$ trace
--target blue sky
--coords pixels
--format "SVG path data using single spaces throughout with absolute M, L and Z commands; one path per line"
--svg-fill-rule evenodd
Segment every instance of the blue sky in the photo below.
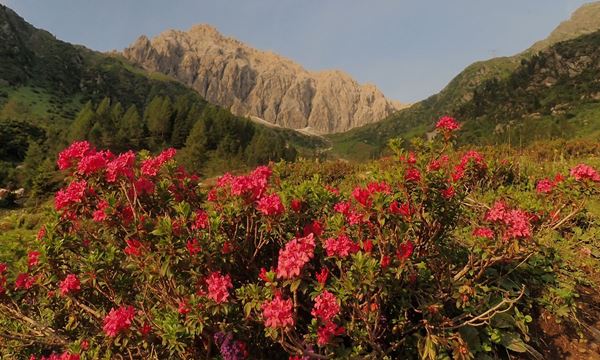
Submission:
M 465 67 L 476 60 L 517 53 L 546 36 L 575 9 L 588 0 L 289 0 L 52 0 L 0 0 L 34 25 L 52 32 L 60 39 L 101 51 L 124 48 L 142 34 L 153 36 L 169 28 L 186 29 L 197 23 L 208 23 L 215 26 L 224 34 L 235 37 L 259 49 L 275 51 L 298 62 L 309 70 L 340 69 L 349 73 L 359 81 L 375 83 L 388 97 L 407 102 L 414 102 L 437 92 Z

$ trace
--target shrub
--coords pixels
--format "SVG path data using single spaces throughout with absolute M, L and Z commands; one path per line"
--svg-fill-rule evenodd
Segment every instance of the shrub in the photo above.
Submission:
M 201 186 L 199 179 L 176 165 L 172 148 L 154 157 L 127 152 L 118 156 L 75 142 L 59 156 L 59 166 L 69 172 L 69 183 L 55 195 L 56 217 L 39 232 L 37 253 L 30 254 L 28 262 L 0 266 L 0 336 L 7 345 L 5 354 L 18 356 L 62 354 L 67 358 L 192 358 L 220 356 L 224 359 L 265 358 L 323 359 L 328 358 L 473 358 L 476 354 L 527 350 L 530 295 L 539 288 L 540 269 L 532 262 L 543 246 L 539 240 L 569 224 L 581 210 L 585 198 L 598 192 L 595 170 L 581 165 L 570 174 L 544 181 L 528 206 L 510 197 L 481 201 L 481 187 L 491 188 L 510 183 L 510 164 L 490 161 L 476 151 L 454 153 L 450 145 L 458 125 L 445 118 L 443 142 L 426 144 L 413 152 L 400 151 L 366 176 L 347 174 L 351 189 L 337 189 L 315 177 L 298 182 L 289 172 L 284 180 L 264 165 L 244 176 L 222 175 L 212 187 Z

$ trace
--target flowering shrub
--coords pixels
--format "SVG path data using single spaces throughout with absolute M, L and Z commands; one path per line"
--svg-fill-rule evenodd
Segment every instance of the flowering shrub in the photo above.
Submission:
M 445 134 L 441 142 L 419 146 L 412 152 L 399 150 L 393 159 L 369 172 L 368 178 L 349 177 L 343 189 L 321 181 L 318 176 L 300 182 L 284 168 L 260 166 L 248 175 L 225 174 L 209 187 L 176 165 L 172 148 L 154 157 L 130 152 L 118 155 L 96 150 L 84 142 L 75 143 L 59 155 L 58 167 L 68 172 L 69 183 L 55 195 L 56 220 L 45 225 L 38 235 L 38 249 L 29 253 L 26 267 L 0 263 L 0 320 L 6 325 L 0 336 L 13 344 L 23 358 L 113 358 L 192 358 L 220 356 L 224 359 L 265 358 L 316 359 L 358 357 L 393 358 L 443 358 L 470 359 L 479 353 L 527 350 L 529 294 L 540 289 L 526 272 L 539 273 L 534 262 L 547 232 L 567 228 L 581 210 L 582 201 L 597 192 L 600 180 L 595 169 L 582 164 L 554 180 L 540 179 L 530 206 L 509 198 L 486 199 L 483 189 L 499 187 L 506 180 L 507 164 L 493 162 L 477 151 L 455 152 L 450 145 L 460 125 L 452 118 L 442 118 L 436 127 Z

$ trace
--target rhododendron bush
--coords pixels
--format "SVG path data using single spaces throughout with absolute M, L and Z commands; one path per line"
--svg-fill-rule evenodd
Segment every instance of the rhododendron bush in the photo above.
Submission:
M 394 158 L 374 164 L 367 175 L 350 177 L 339 188 L 316 177 L 304 179 L 284 175 L 285 164 L 262 166 L 244 175 L 224 174 L 210 187 L 177 165 L 173 148 L 154 156 L 129 152 L 118 154 L 95 150 L 86 142 L 74 143 L 59 155 L 58 165 L 67 175 L 68 182 L 55 196 L 55 220 L 45 225 L 25 263 L 0 264 L 0 335 L 12 355 L 23 358 L 214 358 L 232 359 L 255 358 L 317 359 L 359 357 L 383 358 L 470 359 L 478 354 L 527 351 L 529 312 L 533 295 L 542 290 L 534 280 L 547 265 L 536 266 L 545 255 L 543 241 L 550 232 L 562 231 L 579 218 L 585 199 L 597 193 L 600 178 L 594 168 L 582 164 L 563 174 L 537 180 L 528 195 L 532 200 L 526 205 L 509 196 L 489 197 L 490 191 L 507 185 L 512 164 L 487 158 L 477 151 L 453 151 L 452 140 L 460 127 L 453 118 L 443 117 L 436 128 L 444 135 L 436 142 L 415 145 L 413 152 L 398 150 Z

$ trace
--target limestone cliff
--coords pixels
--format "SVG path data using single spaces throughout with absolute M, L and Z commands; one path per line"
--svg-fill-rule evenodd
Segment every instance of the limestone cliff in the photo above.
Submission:
M 341 71 L 310 72 L 292 61 L 276 54 L 252 48 L 237 40 L 223 36 L 213 27 L 206 25 L 196 25 L 186 32 L 169 30 L 152 39 L 142 36 L 122 53 L 126 58 L 148 70 L 164 73 L 177 79 L 196 90 L 208 101 L 228 108 L 237 115 L 258 117 L 270 123 L 293 129 L 305 129 L 318 133 L 332 133 L 344 131 L 383 119 L 400 107 L 398 103 L 388 100 L 375 86 L 368 84 L 362 85 Z

